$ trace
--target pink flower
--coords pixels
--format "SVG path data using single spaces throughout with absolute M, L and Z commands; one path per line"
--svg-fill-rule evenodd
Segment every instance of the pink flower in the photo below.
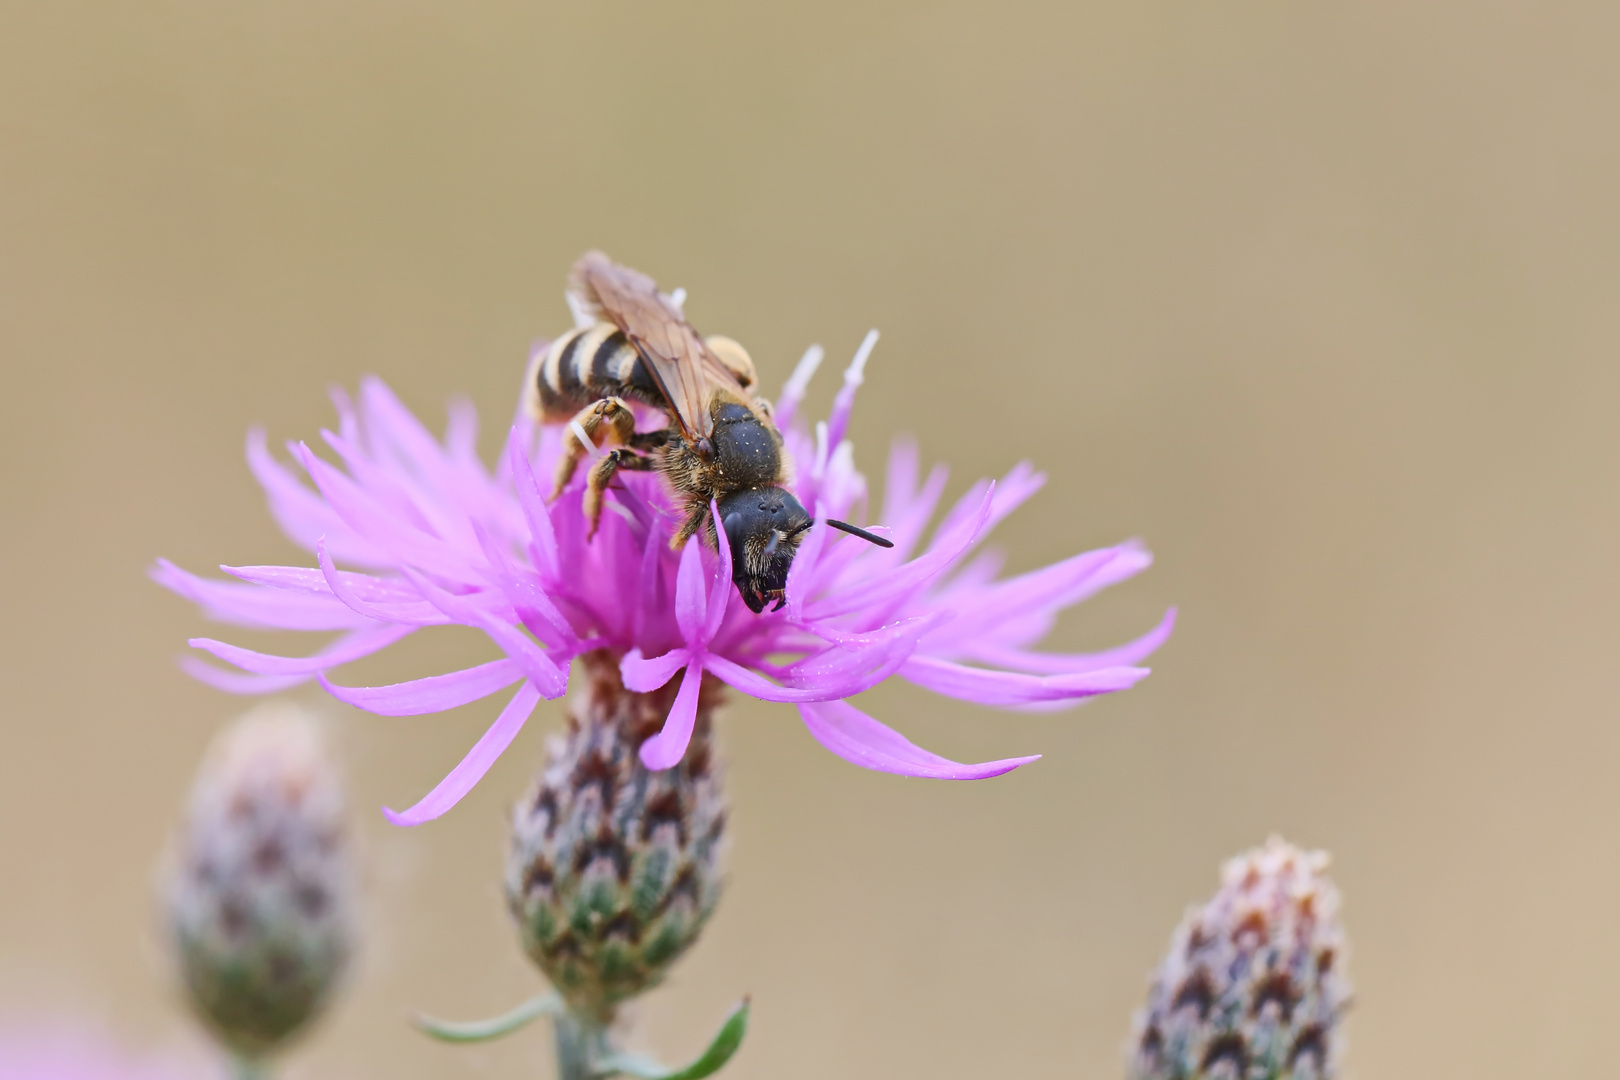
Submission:
M 827 528 L 826 517 L 863 520 L 868 489 L 843 436 L 873 334 L 852 363 L 828 420 L 809 432 L 794 416 L 820 349 L 810 350 L 784 391 L 775 413 L 799 475 L 791 489 L 817 521 L 795 556 L 783 610 L 754 615 L 733 592 L 730 553 L 692 541 L 674 553 L 667 542 L 681 519 L 660 475 L 620 472 L 595 539 L 587 540 L 578 482 L 548 506 L 540 489 L 559 453 L 561 429 L 518 421 L 493 472 L 475 455 L 476 420 L 469 406 L 455 406 L 442 444 L 376 378 L 363 381 L 357 405 L 338 394 L 339 430 L 321 434 L 341 465 L 326 461 L 301 442 L 288 448 L 315 486 L 306 486 L 268 452 L 261 431 L 249 434 L 248 461 L 285 533 L 315 553 L 316 567 L 222 567 L 235 581 L 200 578 L 160 560 L 153 577 L 219 621 L 247 627 L 339 632 L 337 637 L 307 657 L 274 656 L 203 637 L 189 643 L 239 670 L 223 670 L 192 656 L 182 662 L 190 674 L 236 694 L 275 691 L 316 678 L 338 700 L 384 716 L 440 712 L 518 686 L 482 739 L 434 790 L 405 812 L 385 811 L 396 824 L 414 825 L 442 815 L 472 788 L 516 735 L 539 701 L 564 694 L 572 657 L 591 650 L 610 650 L 628 690 L 649 692 L 686 673 L 664 727 L 640 748 L 645 765 L 660 770 L 680 761 L 691 735 L 702 673 L 762 700 L 795 704 L 812 735 L 831 752 L 864 767 L 908 776 L 971 779 L 1000 775 L 1035 757 L 962 764 L 928 753 L 846 700 L 894 675 L 955 698 L 1015 709 L 1048 709 L 1129 687 L 1149 672 L 1137 665 L 1171 633 L 1174 611 L 1144 637 L 1104 653 L 1063 655 L 1032 651 L 1059 611 L 1147 567 L 1152 557 L 1135 543 L 1087 552 L 1033 572 L 998 579 L 999 557 L 978 548 L 993 527 L 1039 489 L 1044 479 L 1026 464 L 968 491 L 924 540 L 947 477 L 938 465 L 920 482 L 915 447 L 897 441 L 890 458 L 879 532 L 895 544 L 886 550 Z M 427 627 L 454 623 L 478 628 L 503 655 L 475 667 L 386 686 L 357 688 L 330 681 L 331 671 Z
M 134 1056 L 123 1050 L 98 1030 L 60 1021 L 25 1021 L 13 1016 L 0 1031 L 0 1080 L 193 1080 L 203 1074 L 196 1062 L 172 1056 Z

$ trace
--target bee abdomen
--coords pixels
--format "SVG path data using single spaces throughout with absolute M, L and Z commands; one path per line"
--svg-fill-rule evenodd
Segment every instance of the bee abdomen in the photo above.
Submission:
M 629 396 L 650 404 L 659 404 L 658 389 L 636 351 L 619 329 L 611 324 L 602 323 L 568 332 L 553 342 L 533 375 L 530 391 L 536 395 L 539 415 L 547 420 L 566 419 L 589 403 L 610 396 Z

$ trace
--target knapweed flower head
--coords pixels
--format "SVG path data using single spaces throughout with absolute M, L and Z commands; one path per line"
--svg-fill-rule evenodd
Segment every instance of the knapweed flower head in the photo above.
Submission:
M 1323 852 L 1306 852 L 1273 836 L 1265 845 L 1229 860 L 1223 868 L 1221 888 L 1207 904 L 1190 909 L 1172 937 L 1170 949 L 1153 980 L 1146 1008 L 1136 1018 L 1128 1071 L 1132 1080 L 1326 1080 L 1336 1075 L 1343 1042 L 1341 1022 L 1351 997 L 1346 972 L 1347 942 L 1338 917 L 1339 894 L 1324 872 L 1329 857 Z
M 197 776 L 185 819 L 175 839 L 167 873 L 165 914 L 179 970 L 193 1008 L 225 1047 L 244 1060 L 275 1052 L 327 1006 L 354 949 L 353 880 L 342 786 L 313 719 L 291 703 L 266 702 L 225 728 L 216 738 Z
M 720 898 L 726 817 L 721 768 L 711 745 L 711 713 L 722 686 L 711 676 L 704 680 L 693 738 L 680 764 L 652 772 L 639 759 L 638 748 L 664 724 L 674 686 L 649 694 L 625 692 L 611 654 L 593 653 L 584 658 L 582 674 L 589 685 L 571 693 L 569 728 L 549 740 L 546 767 L 514 809 L 504 890 L 525 950 L 577 1014 L 606 1023 L 619 1003 L 657 984 L 672 964 L 695 941 Z
M 982 547 L 991 529 L 1040 488 L 1044 477 L 1022 463 L 1000 480 L 974 484 L 929 532 L 948 477 L 942 465 L 921 478 L 916 448 L 903 440 L 891 451 L 877 532 L 894 542 L 887 550 L 827 528 L 826 519 L 865 520 L 870 494 L 844 434 L 875 332 L 855 357 L 828 420 L 811 428 L 795 420 L 800 400 L 821 353 L 812 348 L 789 381 L 774 413 L 797 477 L 789 488 L 816 520 L 795 555 L 782 608 L 755 615 L 734 592 L 730 551 L 695 541 L 670 549 L 681 511 L 658 473 L 619 473 L 596 535 L 589 536 L 578 479 L 553 502 L 542 495 L 570 429 L 518 418 L 493 470 L 476 455 L 476 419 L 468 406 L 455 406 L 441 442 L 376 378 L 363 381 L 357 402 L 336 394 L 339 425 L 321 435 L 334 462 L 302 442 L 287 447 L 309 484 L 270 454 L 261 433 L 250 434 L 247 459 L 285 533 L 313 553 L 314 566 L 224 566 L 235 581 L 202 578 L 160 561 L 153 576 L 218 620 L 246 627 L 335 632 L 336 638 L 306 656 L 274 655 L 203 637 L 190 644 L 237 669 L 227 671 L 192 656 L 185 667 L 205 682 L 239 694 L 275 691 L 315 678 L 338 700 L 384 716 L 432 714 L 517 688 L 463 761 L 417 804 L 389 819 L 410 826 L 442 815 L 471 789 L 513 739 L 540 700 L 564 695 L 573 658 L 599 650 L 617 658 L 624 687 L 646 693 L 681 679 L 662 730 L 640 746 L 645 767 L 660 771 L 680 762 L 693 731 L 703 673 L 756 699 L 792 704 L 821 745 L 857 765 L 907 776 L 961 779 L 992 777 L 1036 759 L 1027 756 L 967 765 L 927 752 L 847 700 L 893 676 L 957 699 L 1014 709 L 1050 709 L 1131 686 L 1148 673 L 1136 665 L 1169 636 L 1174 612 L 1135 642 L 1094 654 L 1052 654 L 1034 650 L 1061 610 L 1147 567 L 1151 556 L 1135 542 L 1083 553 L 1035 571 L 1002 578 L 999 555 Z M 386 686 L 348 686 L 334 671 L 429 627 L 466 625 L 485 633 L 501 655 L 485 664 Z

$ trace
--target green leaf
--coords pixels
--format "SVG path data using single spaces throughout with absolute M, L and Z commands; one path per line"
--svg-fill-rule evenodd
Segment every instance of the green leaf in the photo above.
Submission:
M 443 1041 L 456 1043 L 484 1041 L 510 1033 L 542 1015 L 560 1015 L 565 1008 L 556 995 L 548 993 L 536 997 L 505 1014 L 488 1020 L 468 1022 L 449 1022 L 418 1014 L 410 1020 L 417 1029 L 432 1037 Z
M 599 1076 L 624 1074 L 643 1080 L 701 1080 L 717 1072 L 729 1061 L 741 1044 L 746 1032 L 750 1002 L 746 997 L 732 1011 L 710 1044 L 696 1060 L 683 1068 L 671 1069 L 639 1056 L 620 1053 L 610 1055 L 598 1062 Z

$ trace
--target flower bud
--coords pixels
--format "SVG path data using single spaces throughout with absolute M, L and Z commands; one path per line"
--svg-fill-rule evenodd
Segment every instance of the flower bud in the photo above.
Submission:
M 617 1004 L 654 985 L 696 938 L 719 898 L 725 812 L 720 771 L 712 752 L 711 715 L 719 697 L 720 686 L 708 681 L 702 686 L 694 735 L 682 761 L 671 769 L 650 773 L 638 758 L 639 746 L 662 726 L 680 680 L 648 695 L 624 690 L 616 662 L 600 653 L 586 657 L 584 688 L 571 699 L 569 730 L 550 741 L 545 769 L 514 811 L 506 879 L 507 898 L 526 950 L 575 1013 L 594 1021 L 607 1022 Z
M 1131 1080 L 1326 1080 L 1336 1075 L 1343 1039 L 1341 1020 L 1351 998 L 1346 972 L 1347 943 L 1338 919 L 1339 893 L 1323 874 L 1329 858 L 1325 852 L 1305 852 L 1273 836 L 1266 845 L 1229 860 L 1223 868 L 1221 888 L 1206 906 L 1190 909 L 1172 937 L 1170 949 L 1152 981 L 1146 1008 L 1136 1018 L 1129 1069 Z
M 173 944 L 192 1005 L 225 1046 L 240 1058 L 255 1059 L 278 1048 L 324 1008 L 349 958 L 354 940 L 352 883 L 341 785 L 313 720 L 296 706 L 271 702 L 253 710 L 217 735 L 197 776 L 185 820 L 174 843 L 167 885 L 167 916 Z

